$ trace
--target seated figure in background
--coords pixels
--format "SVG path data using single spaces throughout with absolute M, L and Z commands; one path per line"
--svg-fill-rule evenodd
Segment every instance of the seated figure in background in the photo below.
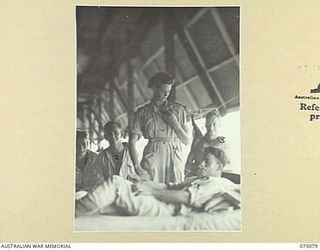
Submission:
M 102 151 L 98 156 L 95 163 L 95 167 L 98 169 L 105 180 L 114 175 L 118 175 L 126 179 L 137 179 L 139 178 L 134 169 L 133 164 L 130 157 L 129 151 L 128 144 L 122 142 L 123 132 L 119 123 L 113 121 L 107 122 L 104 127 L 104 138 L 108 141 L 110 146 Z
M 206 134 L 203 136 L 200 130 L 192 117 L 192 123 L 195 131 L 194 135 L 194 139 L 192 144 L 191 149 L 186 162 L 185 171 L 185 175 L 187 178 L 195 175 L 197 170 L 197 169 L 193 167 L 198 165 L 202 159 L 206 147 L 215 147 L 223 149 L 228 156 L 228 148 L 227 143 L 225 137 L 220 135 L 220 129 L 222 125 L 221 122 L 221 116 L 219 110 L 215 109 L 206 115 L 206 121 L 205 125 L 206 129 Z M 229 163 L 229 159 L 227 163 Z
M 102 177 L 94 166 L 94 163 L 97 157 L 97 154 L 88 149 L 88 136 L 86 132 L 82 131 L 77 131 L 76 134 L 76 192 L 83 190 L 88 190 L 92 189 L 96 185 L 103 181 Z
M 170 186 L 165 184 L 151 181 L 144 181 L 133 183 L 118 176 L 113 176 L 86 196 L 76 201 L 75 212 L 76 216 L 100 214 L 114 214 L 115 211 L 124 211 L 126 215 L 145 216 L 164 216 L 185 215 L 202 212 L 209 212 L 213 213 L 224 210 L 228 211 L 240 208 L 240 186 L 220 176 L 227 161 L 226 155 L 223 150 L 213 147 L 209 147 L 205 149 L 202 161 L 197 167 L 196 176 L 182 183 Z

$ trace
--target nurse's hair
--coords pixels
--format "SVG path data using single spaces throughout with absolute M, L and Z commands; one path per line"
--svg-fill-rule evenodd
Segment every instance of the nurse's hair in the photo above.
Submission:
M 148 87 L 151 89 L 158 86 L 163 85 L 173 85 L 175 83 L 175 79 L 168 75 L 168 74 L 164 72 L 160 72 L 156 74 L 150 79 L 149 78 Z
M 225 151 L 219 148 L 211 146 L 204 148 L 205 153 L 208 153 L 214 155 L 217 160 L 219 161 L 223 168 L 225 166 L 229 163 L 229 158 L 225 152 Z

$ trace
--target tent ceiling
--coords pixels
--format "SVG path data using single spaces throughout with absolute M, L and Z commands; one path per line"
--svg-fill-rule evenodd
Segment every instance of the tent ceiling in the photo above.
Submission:
M 95 97 L 100 96 L 105 104 L 101 116 L 109 118 L 108 110 L 110 83 L 114 85 L 114 115 L 123 121 L 128 118 L 121 116 L 127 112 L 128 104 L 127 72 L 124 65 L 130 58 L 134 72 L 134 87 L 135 105 L 140 106 L 150 99 L 150 93 L 146 86 L 147 79 L 156 72 L 165 70 L 163 22 L 168 8 L 173 13 L 178 21 L 191 36 L 193 44 L 197 51 L 196 56 L 200 58 L 206 77 L 211 79 L 224 101 L 228 101 L 239 94 L 239 8 L 220 8 L 216 11 L 211 10 L 215 8 L 188 8 L 114 7 L 82 6 L 77 8 L 77 94 L 78 112 L 82 112 L 82 108 L 87 108 L 94 103 Z M 184 44 L 187 37 L 182 38 L 176 33 L 175 38 L 175 61 L 177 85 L 177 100 L 192 109 L 197 109 L 209 106 L 217 102 L 216 93 L 209 92 L 205 85 L 201 71 L 195 67 L 194 60 L 186 50 Z M 239 100 L 235 99 L 230 106 L 239 106 Z

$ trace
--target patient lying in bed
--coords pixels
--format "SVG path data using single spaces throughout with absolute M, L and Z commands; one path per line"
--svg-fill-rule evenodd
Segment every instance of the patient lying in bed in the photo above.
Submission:
M 84 197 L 76 201 L 76 216 L 99 214 L 104 214 L 113 215 L 122 211 L 127 215 L 142 216 L 163 216 L 186 215 L 193 213 L 206 212 L 214 212 L 224 210 L 231 210 L 240 208 L 240 191 L 239 186 L 221 176 L 223 169 L 227 162 L 227 158 L 223 150 L 215 147 L 207 147 L 205 151 L 202 161 L 197 167 L 197 176 L 177 185 L 167 185 L 148 181 L 133 183 L 118 176 L 113 176 Z

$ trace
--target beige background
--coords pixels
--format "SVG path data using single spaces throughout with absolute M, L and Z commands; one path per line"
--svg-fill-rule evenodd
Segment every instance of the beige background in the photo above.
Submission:
M 97 4 L 102 5 L 119 4 L 119 1 L 28 1 L 0 0 L 0 96 L 1 138 L 0 241 L 5 242 L 198 242 L 319 242 L 320 212 L 319 178 L 320 174 L 319 154 L 320 146 L 319 126 L 320 121 L 308 122 L 310 113 L 297 111 L 300 101 L 293 98 L 296 94 L 305 95 L 320 82 L 320 71 L 310 68 L 320 63 L 320 2 L 313 1 L 196 1 L 197 4 L 206 5 L 236 4 L 241 6 L 241 85 L 243 205 L 243 233 L 73 233 L 73 168 L 75 117 L 75 4 Z M 140 1 L 134 0 L 122 4 L 146 4 L 153 5 L 154 1 Z M 298 71 L 299 65 L 308 65 L 310 70 Z M 157 2 L 162 5 L 172 4 L 172 0 Z M 307 103 L 319 103 L 319 100 Z M 187 1 L 182 4 L 193 4 Z

